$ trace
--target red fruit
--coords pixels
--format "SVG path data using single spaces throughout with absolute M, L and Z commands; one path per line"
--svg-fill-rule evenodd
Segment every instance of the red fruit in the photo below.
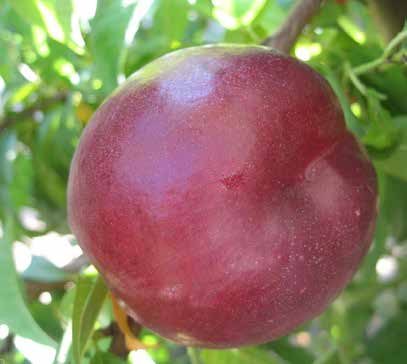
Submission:
M 262 343 L 286 334 L 302 323 L 321 313 L 350 280 L 370 245 L 375 224 L 377 192 L 375 172 L 362 149 L 345 127 L 343 113 L 331 89 L 321 76 L 301 62 L 263 47 L 233 45 L 191 48 L 172 53 L 153 62 L 140 70 L 99 108 L 84 133 L 72 163 L 69 185 L 69 217 L 71 226 L 83 249 L 103 275 L 114 294 L 122 300 L 130 315 L 147 327 L 165 337 L 186 345 L 221 348 Z

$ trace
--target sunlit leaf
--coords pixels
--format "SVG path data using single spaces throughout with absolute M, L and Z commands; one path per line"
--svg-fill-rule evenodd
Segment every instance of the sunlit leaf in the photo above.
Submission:
M 246 26 L 250 24 L 256 17 L 266 4 L 266 0 L 226 0 L 224 1 L 220 1 L 215 3 L 213 14 L 216 19 L 227 29 L 235 29 L 241 26 Z
M 123 71 L 123 66 L 125 51 L 125 33 L 135 5 L 134 4 L 124 7 L 121 2 L 112 0 L 99 0 L 96 13 L 91 23 L 92 31 L 89 38 L 90 44 L 90 50 L 92 54 L 94 70 L 93 77 L 99 81 L 100 85 L 95 89 L 101 91 L 104 96 L 109 93 L 118 85 L 118 77 Z
M 102 277 L 98 276 L 95 281 L 87 277 L 80 277 L 77 282 L 76 291 L 72 320 L 72 343 L 74 363 L 76 364 L 80 364 L 90 338 L 93 332 L 95 323 L 108 292 Z
M 29 23 L 43 28 L 46 30 L 49 36 L 61 42 L 70 40 L 71 30 L 72 0 L 66 0 L 62 1 L 54 0 L 23 0 L 15 1 L 9 0 L 11 4 L 18 14 Z
M 0 323 L 8 326 L 12 332 L 26 338 L 48 346 L 54 347 L 55 343 L 49 337 L 38 325 L 34 320 L 27 308 L 24 302 L 17 275 L 15 270 L 14 263 L 11 251 L 11 244 L 13 240 L 13 222 L 11 216 L 6 216 L 3 222 L 3 236 L 0 240 L 0 276 L 2 280 L 0 287 Z
M 157 30 L 161 33 L 160 36 L 164 37 L 169 47 L 173 48 L 177 48 L 181 45 L 188 21 L 187 16 L 189 6 L 187 2 L 182 0 L 159 0 L 159 4 L 155 13 L 155 23 Z

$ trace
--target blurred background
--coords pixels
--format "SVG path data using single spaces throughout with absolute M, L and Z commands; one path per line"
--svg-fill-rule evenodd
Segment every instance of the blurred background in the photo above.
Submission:
M 407 53 L 406 2 L 386 0 L 363 1 L 327 0 L 319 13 L 305 29 L 292 51 L 293 56 L 305 61 L 324 75 L 337 93 L 345 113 L 347 124 L 366 147 L 377 169 L 380 187 L 380 215 L 372 248 L 352 282 L 323 315 L 284 338 L 258 347 L 223 351 L 193 350 L 177 346 L 144 329 L 138 335 L 145 344 L 160 344 L 157 348 L 127 352 L 123 348 L 123 340 L 112 319 L 111 303 L 100 288 L 95 270 L 89 267 L 68 227 L 66 217 L 66 187 L 70 161 L 82 131 L 96 108 L 127 77 L 148 62 L 172 50 L 206 43 L 229 42 L 257 44 L 277 30 L 294 4 L 293 0 L 0 0 L 0 363 L 49 363 L 224 364 L 309 364 L 371 364 L 407 364 Z

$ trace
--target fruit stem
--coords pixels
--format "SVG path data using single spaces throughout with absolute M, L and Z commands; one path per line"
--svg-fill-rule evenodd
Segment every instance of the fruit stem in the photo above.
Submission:
M 156 347 L 156 345 L 148 345 L 143 343 L 133 334 L 127 320 L 127 315 L 120 306 L 113 294 L 111 292 L 110 297 L 111 295 L 112 308 L 117 324 L 120 330 L 124 334 L 125 342 L 126 346 L 129 351 L 141 349 L 145 349 L 152 348 Z
M 346 74 L 347 74 L 354 85 L 362 95 L 366 97 L 368 93 L 368 89 L 361 81 L 355 73 L 351 66 L 347 61 L 345 64 L 345 68 Z M 380 100 L 386 100 L 387 96 L 379 92 L 375 91 L 375 93 L 376 97 Z

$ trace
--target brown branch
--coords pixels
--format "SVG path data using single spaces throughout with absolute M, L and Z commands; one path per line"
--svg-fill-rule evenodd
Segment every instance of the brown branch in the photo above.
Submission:
M 24 120 L 28 118 L 33 118 L 35 112 L 43 110 L 48 108 L 56 103 L 66 100 L 68 95 L 66 92 L 60 92 L 49 98 L 44 99 L 33 105 L 26 108 L 19 112 L 12 113 L 4 117 L 3 120 L 0 120 L 0 134 L 13 125 L 18 122 Z
M 41 282 L 30 280 L 24 280 L 24 283 L 27 296 L 29 300 L 36 300 L 42 292 L 47 291 L 61 290 L 65 290 L 65 287 L 68 281 L 52 282 Z
M 113 338 L 109 348 L 109 352 L 121 358 L 126 359 L 130 351 L 126 346 L 125 337 L 121 330 L 116 322 L 112 322 L 109 326 L 98 330 L 95 334 L 95 338 L 105 337 L 109 336 Z M 128 320 L 129 326 L 134 335 L 137 337 L 139 336 L 142 329 L 142 326 L 135 321 L 130 317 L 128 315 Z
M 271 36 L 266 39 L 262 44 L 276 49 L 285 53 L 289 53 L 304 28 L 318 11 L 323 1 L 324 0 L 300 0 L 277 31 Z

